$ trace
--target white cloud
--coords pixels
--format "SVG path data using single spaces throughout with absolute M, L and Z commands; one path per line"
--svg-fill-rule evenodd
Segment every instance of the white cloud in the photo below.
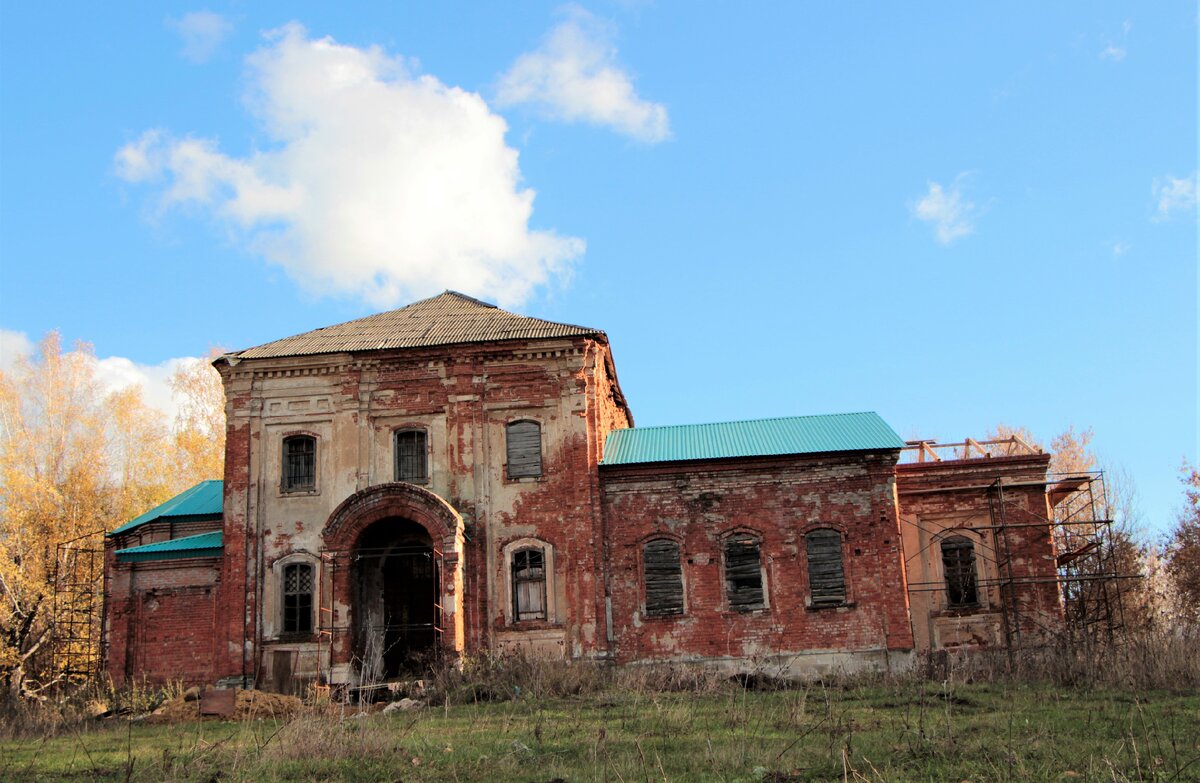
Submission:
M 206 360 L 196 357 L 181 357 L 168 359 L 158 364 L 151 365 L 141 364 L 124 357 L 112 356 L 103 358 L 96 358 L 93 369 L 100 388 L 106 392 L 118 391 L 134 385 L 142 385 L 144 401 L 165 413 L 173 421 L 179 409 L 179 402 L 169 384 L 170 379 L 180 367 L 195 364 Z M 0 371 L 11 373 L 19 356 L 29 356 L 36 352 L 37 346 L 22 332 L 0 328 Z
M 961 173 L 947 189 L 940 184 L 932 181 L 928 182 L 926 194 L 911 207 L 912 213 L 915 217 L 934 226 L 935 236 L 941 244 L 948 245 L 960 238 L 968 235 L 974 231 L 974 221 L 977 211 L 975 204 L 964 199 L 961 190 L 961 183 L 966 175 Z
M 497 100 L 499 106 L 533 104 L 553 118 L 570 122 L 581 121 L 610 127 L 628 136 L 650 143 L 661 142 L 670 136 L 667 110 L 662 104 L 650 102 L 639 97 L 629 76 L 617 62 L 617 51 L 612 44 L 610 31 L 591 15 L 576 8 L 569 19 L 552 29 L 538 49 L 520 56 L 500 79 Z
M 1132 245 L 1128 243 L 1120 241 L 1113 241 L 1111 244 L 1111 250 L 1113 255 L 1117 257 L 1122 256 L 1132 249 Z
M 1157 203 L 1157 210 L 1154 218 L 1159 221 L 1169 219 L 1175 215 L 1193 211 L 1197 204 L 1197 173 L 1193 171 L 1191 175 L 1181 178 L 1167 176 L 1155 179 L 1152 185 L 1152 190 Z
M 187 13 L 179 19 L 167 22 L 179 33 L 183 43 L 180 53 L 183 58 L 193 63 L 200 64 L 208 61 L 233 29 L 233 24 L 219 14 L 205 10 Z
M 27 356 L 33 352 L 34 346 L 25 333 L 0 328 L 0 372 L 11 372 L 19 356 Z
M 310 37 L 295 23 L 269 34 L 267 44 L 248 59 L 252 84 L 248 100 L 274 147 L 239 158 L 224 154 L 210 138 L 176 138 L 154 129 L 116 153 L 116 172 L 129 181 L 144 182 L 163 176 L 159 203 L 164 209 L 179 204 L 199 205 L 236 229 L 248 247 L 280 266 L 313 292 L 358 295 L 377 306 L 390 306 L 451 287 L 511 305 L 523 303 L 533 288 L 569 271 L 570 262 L 584 252 L 583 240 L 529 229 L 535 192 L 522 187 L 517 152 L 505 144 L 506 123 L 476 94 L 445 85 L 431 75 L 412 75 L 402 58 L 390 56 L 377 47 L 362 49 Z
M 1124 60 L 1127 54 L 1127 50 L 1123 47 L 1112 44 L 1108 44 L 1100 53 L 1100 58 L 1118 62 Z

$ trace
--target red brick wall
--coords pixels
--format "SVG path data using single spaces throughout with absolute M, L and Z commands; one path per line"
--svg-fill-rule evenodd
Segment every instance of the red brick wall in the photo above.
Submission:
M 610 540 L 613 618 L 618 660 L 702 657 L 750 657 L 816 651 L 910 650 L 914 645 L 906 605 L 899 531 L 893 499 L 893 469 L 896 452 L 781 458 L 768 458 L 601 468 L 604 509 Z M 682 617 L 645 618 L 642 603 L 641 544 L 660 533 L 680 541 L 687 610 Z M 770 608 L 747 614 L 727 607 L 722 566 L 724 537 L 734 530 L 751 531 L 761 537 Z M 817 610 L 806 608 L 808 590 L 804 532 L 815 527 L 831 527 L 844 533 L 843 560 L 851 605 Z
M 116 564 L 111 545 L 106 553 L 107 585 L 105 616 L 105 669 L 117 687 L 142 680 L 155 683 L 182 681 L 191 684 L 208 683 L 213 681 L 213 666 L 217 560 L 205 558 L 125 564 Z

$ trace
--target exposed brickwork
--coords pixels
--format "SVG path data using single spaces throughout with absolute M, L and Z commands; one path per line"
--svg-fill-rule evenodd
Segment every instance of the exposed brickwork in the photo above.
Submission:
M 986 571 L 999 560 L 1026 582 L 1054 574 L 1054 554 L 1046 521 L 1045 456 L 896 466 L 896 450 L 601 467 L 606 434 L 634 423 L 617 381 L 611 350 L 602 335 L 592 335 L 342 354 L 218 361 L 227 399 L 227 449 L 224 482 L 223 558 L 117 565 L 112 549 L 203 532 L 198 524 L 151 524 L 110 545 L 107 573 L 106 666 L 116 682 L 143 675 L 152 679 L 229 680 L 280 688 L 293 671 L 352 683 L 360 665 L 354 628 L 361 615 L 354 550 L 378 523 L 424 533 L 438 560 L 432 590 L 441 613 L 441 647 L 452 653 L 519 648 L 542 655 L 629 661 L 663 659 L 751 660 L 819 655 L 831 666 L 859 659 L 886 666 L 917 649 L 995 643 L 1009 631 L 1029 638 L 1061 617 L 1054 584 L 1013 585 L 1014 624 L 1002 626 L 1000 574 Z M 680 546 L 686 611 L 680 616 L 645 616 L 642 546 L 656 535 L 668 537 Z M 725 539 L 735 533 L 752 534 L 761 547 L 767 606 L 746 613 L 729 607 L 724 568 Z M 842 605 L 811 608 L 805 534 L 820 527 L 839 531 L 847 600 Z M 977 607 L 947 607 L 938 541 L 958 529 L 978 544 L 982 601 Z M 524 546 L 544 549 L 546 619 L 514 620 L 512 552 Z M 284 632 L 281 574 L 297 561 L 315 569 L 314 623 L 332 633 Z M 506 427 L 514 421 L 536 421 L 541 427 L 542 476 L 511 479 L 506 468 Z M 282 439 L 301 432 L 316 439 L 316 483 L 290 492 L 282 484 Z M 396 483 L 394 435 L 412 427 L 426 432 L 428 481 L 419 486 Z M 1004 479 L 1004 508 L 1011 525 L 1002 559 L 991 527 L 989 486 Z
M 705 463 L 602 468 L 605 513 L 611 536 L 610 552 L 613 619 L 619 661 L 659 658 L 752 657 L 813 651 L 910 650 L 913 644 L 905 599 L 901 548 L 891 488 L 895 452 L 873 455 L 718 461 Z M 641 569 L 642 543 L 656 536 L 668 536 L 681 544 L 687 612 L 680 617 L 648 618 L 644 615 Z M 728 534 L 745 531 L 761 537 L 769 607 L 761 611 L 740 612 L 729 609 L 723 573 L 723 541 Z M 818 527 L 842 532 L 845 574 L 849 593 L 847 606 L 815 610 L 807 607 L 808 579 L 803 533 Z
M 105 671 L 118 688 L 132 681 L 204 683 L 212 681 L 217 564 L 213 558 L 122 564 L 115 563 L 114 545 L 110 544 L 106 550 Z

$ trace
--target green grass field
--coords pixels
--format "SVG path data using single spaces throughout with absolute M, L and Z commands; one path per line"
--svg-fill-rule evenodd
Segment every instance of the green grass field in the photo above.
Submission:
M 826 687 L 816 684 L 771 693 L 731 689 L 716 693 L 609 692 L 574 698 L 532 698 L 360 716 L 349 706 L 290 721 L 210 722 L 155 726 L 116 720 L 81 724 L 49 738 L 0 742 L 0 780 L 277 781 L 758 781 L 859 780 L 884 781 L 1200 781 L 1200 696 L 1161 692 L 1133 693 L 995 684 L 961 685 L 951 690 L 934 682 Z

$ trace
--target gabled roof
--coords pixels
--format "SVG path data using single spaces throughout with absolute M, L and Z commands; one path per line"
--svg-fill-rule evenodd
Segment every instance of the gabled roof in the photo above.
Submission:
M 141 562 L 155 560 L 164 560 L 197 557 L 217 557 L 223 553 L 223 531 L 212 531 L 210 532 L 118 550 L 115 554 L 119 562 Z
M 647 427 L 611 431 L 607 436 L 602 465 L 614 465 L 835 452 L 901 449 L 906 443 L 874 412 L 789 417 L 707 424 Z
M 604 334 L 601 330 L 553 322 L 509 312 L 454 291 L 447 291 L 439 295 L 419 301 L 398 309 L 303 333 L 230 354 L 241 359 L 271 358 L 357 351 L 426 347 L 454 344 L 522 339 L 537 339 Z
M 112 536 L 128 532 L 138 527 L 160 519 L 168 521 L 200 521 L 221 519 L 223 511 L 223 482 L 219 480 L 206 480 L 113 530 L 107 536 Z

